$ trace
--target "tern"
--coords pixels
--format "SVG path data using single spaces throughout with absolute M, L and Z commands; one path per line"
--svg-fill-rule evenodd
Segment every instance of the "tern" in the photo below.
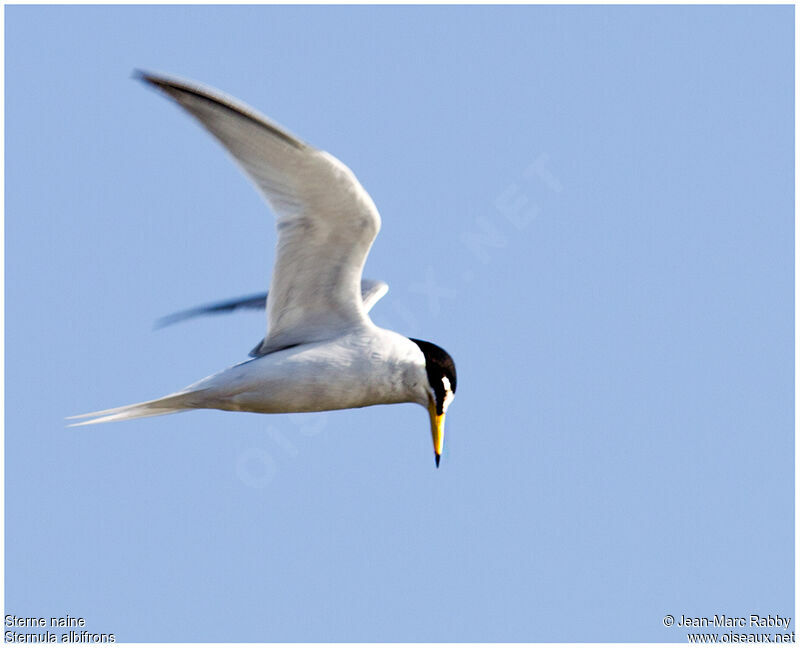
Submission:
M 362 278 L 363 266 L 381 223 L 376 205 L 348 167 L 328 153 L 310 146 L 241 102 L 197 83 L 138 71 L 135 76 L 177 102 L 222 144 L 264 197 L 277 218 L 276 257 L 268 293 L 216 306 L 218 310 L 237 308 L 250 299 L 250 307 L 266 304 L 266 337 L 250 352 L 250 358 L 159 399 L 70 417 L 82 425 L 163 415 L 200 408 L 263 413 L 317 412 L 398 403 L 417 403 L 427 408 L 437 468 L 443 451 L 445 415 L 457 389 L 456 368 L 452 357 L 438 345 L 375 326 L 367 312 L 389 290 L 386 283 Z

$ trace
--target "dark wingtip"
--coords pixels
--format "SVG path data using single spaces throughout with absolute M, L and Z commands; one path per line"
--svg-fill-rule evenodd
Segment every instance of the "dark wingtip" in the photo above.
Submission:
M 437 453 L 435 456 L 436 468 L 438 469 L 439 467 L 441 455 Z
M 135 68 L 131 74 L 131 78 L 135 80 L 149 83 L 153 83 L 154 77 L 149 73 L 141 69 Z
M 153 330 L 158 330 L 204 313 L 203 308 L 197 308 L 184 311 L 177 312 L 160 318 L 153 323 Z
M 160 318 L 153 323 L 152 330 L 154 331 L 162 329 L 174 323 L 178 320 L 173 317 L 166 316 L 161 318 Z
M 169 81 L 155 74 L 139 69 L 134 69 L 132 73 L 132 78 L 165 91 L 172 87 Z

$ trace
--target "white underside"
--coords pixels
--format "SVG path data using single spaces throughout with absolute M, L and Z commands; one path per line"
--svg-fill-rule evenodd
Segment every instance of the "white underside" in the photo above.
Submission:
M 301 345 L 238 364 L 188 387 L 198 395 L 194 407 L 267 413 L 320 411 L 360 407 L 384 403 L 416 402 L 427 405 L 427 383 L 423 355 L 415 344 L 401 335 L 372 326 L 357 329 L 333 340 Z
M 79 425 L 154 416 L 192 409 L 214 409 L 266 413 L 311 412 L 363 407 L 371 405 L 414 402 L 427 407 L 429 392 L 424 356 L 417 345 L 403 335 L 370 325 L 355 328 L 332 340 L 300 345 L 240 363 L 201 380 L 179 392 L 156 400 L 75 417 L 88 419 L 74 425 Z

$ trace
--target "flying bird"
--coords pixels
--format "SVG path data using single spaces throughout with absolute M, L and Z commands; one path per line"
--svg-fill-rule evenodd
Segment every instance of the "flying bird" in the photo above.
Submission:
M 250 358 L 159 399 L 71 417 L 81 425 L 156 416 L 195 409 L 212 409 L 266 413 L 316 412 L 406 402 L 417 403 L 427 408 L 437 468 L 443 451 L 445 415 L 456 391 L 456 369 L 452 357 L 438 345 L 375 326 L 367 312 L 389 289 L 384 282 L 361 278 L 364 263 L 381 224 L 377 207 L 349 168 L 335 157 L 304 142 L 249 107 L 217 91 L 194 83 L 137 71 L 138 78 L 167 95 L 189 113 L 223 145 L 267 201 L 277 218 L 276 258 L 268 293 L 179 313 L 161 322 L 165 324 L 207 311 L 266 306 L 266 335 L 250 353 Z

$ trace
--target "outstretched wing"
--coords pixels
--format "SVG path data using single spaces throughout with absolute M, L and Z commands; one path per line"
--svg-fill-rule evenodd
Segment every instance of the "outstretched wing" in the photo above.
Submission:
M 154 328 L 158 329 L 190 319 L 202 316 L 216 314 L 222 314 L 244 309 L 260 310 L 266 307 L 268 293 L 262 293 L 243 297 L 236 298 L 226 301 L 202 305 L 170 314 L 160 318 L 156 322 Z
M 265 309 L 269 293 L 263 293 L 210 304 L 206 304 L 167 315 L 157 321 L 155 327 L 160 328 L 174 324 L 185 320 L 207 315 L 218 314 L 227 314 L 241 309 L 256 310 L 261 310 Z M 388 292 L 388 285 L 382 281 L 367 279 L 361 279 L 361 294 L 364 307 L 367 312 Z
M 380 218 L 374 203 L 350 170 L 333 156 L 309 146 L 249 108 L 217 92 L 192 83 L 141 72 L 141 78 L 170 96 L 200 122 L 228 151 L 261 192 L 276 214 L 278 235 L 276 260 L 269 289 L 267 308 L 267 335 L 258 352 L 262 354 L 291 345 L 328 339 L 353 326 L 370 322 L 361 297 L 361 274 L 369 249 L 380 228 Z

